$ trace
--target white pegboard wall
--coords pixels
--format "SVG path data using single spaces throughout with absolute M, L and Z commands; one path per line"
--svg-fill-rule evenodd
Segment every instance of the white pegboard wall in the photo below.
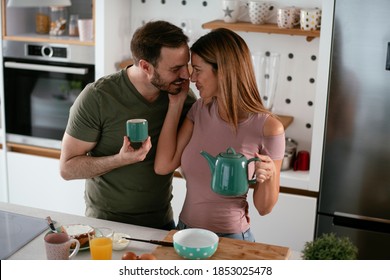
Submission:
M 274 109 L 274 113 L 294 116 L 294 121 L 286 131 L 286 135 L 298 141 L 298 150 L 311 150 L 312 128 L 315 106 L 315 96 L 318 59 L 319 37 L 308 43 L 305 36 L 296 36 L 272 34 L 245 32 L 238 32 L 248 44 L 252 52 L 276 52 L 280 54 L 280 67 Z M 132 0 L 131 20 L 133 31 L 147 21 L 161 19 L 169 21 L 183 28 L 191 40 L 190 45 L 200 36 L 208 32 L 200 27 L 203 23 L 217 19 L 222 19 L 221 0 Z M 281 0 L 272 2 L 277 6 L 321 7 L 321 0 L 304 0 L 294 1 Z M 275 18 L 271 18 L 270 22 L 275 22 Z
M 312 125 L 314 116 L 316 80 L 318 61 L 318 57 L 319 39 L 317 38 L 308 43 L 305 36 L 295 36 L 258 33 L 254 33 L 238 32 L 247 42 L 252 52 L 275 52 L 280 54 L 280 65 L 273 112 L 278 114 L 285 115 L 290 115 L 294 117 L 294 121 L 286 131 L 286 135 L 298 141 L 298 150 L 310 150 L 311 146 L 312 132 Z
M 145 22 L 152 20 L 166 20 L 171 22 L 180 27 L 189 27 L 187 34 L 191 39 L 190 44 L 200 36 L 206 33 L 207 30 L 202 29 L 201 25 L 206 22 L 219 17 L 220 1 L 211 0 L 207 1 L 195 0 L 132 0 L 132 14 L 131 12 L 133 30 L 134 30 Z

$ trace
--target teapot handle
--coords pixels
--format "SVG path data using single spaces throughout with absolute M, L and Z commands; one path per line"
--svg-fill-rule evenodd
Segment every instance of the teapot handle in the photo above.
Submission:
M 229 147 L 226 152 L 226 153 L 230 154 L 234 154 L 235 156 L 236 152 L 234 149 L 235 148 Z
M 248 166 L 250 162 L 259 161 L 261 161 L 261 159 L 257 157 L 253 158 L 252 158 L 247 161 L 247 166 Z M 249 179 L 248 182 L 250 184 L 254 184 L 256 183 L 256 179 Z

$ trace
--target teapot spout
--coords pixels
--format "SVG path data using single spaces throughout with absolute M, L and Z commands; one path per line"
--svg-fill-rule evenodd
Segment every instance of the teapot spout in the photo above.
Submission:
M 208 163 L 210 168 L 211 174 L 214 174 L 216 159 L 216 158 L 212 156 L 208 153 L 204 151 L 202 151 L 199 153 L 203 156 L 204 156 Z

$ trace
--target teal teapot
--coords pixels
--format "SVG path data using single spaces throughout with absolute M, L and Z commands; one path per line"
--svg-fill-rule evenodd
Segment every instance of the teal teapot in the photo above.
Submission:
M 204 151 L 201 151 L 201 155 L 205 157 L 208 162 L 211 172 L 211 188 L 216 193 L 227 196 L 237 196 L 245 194 L 248 190 L 249 184 L 253 184 L 256 183 L 256 179 L 248 179 L 248 164 L 253 161 L 260 161 L 260 158 L 252 158 L 247 160 L 244 155 L 235 152 L 234 148 L 230 147 L 224 153 L 220 153 L 216 158 Z

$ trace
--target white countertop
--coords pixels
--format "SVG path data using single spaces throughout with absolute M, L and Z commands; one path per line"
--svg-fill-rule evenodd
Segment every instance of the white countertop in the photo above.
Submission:
M 51 211 L 0 202 L 0 210 L 46 219 L 45 218 L 50 215 L 54 222 L 56 227 L 63 225 L 76 224 L 86 224 L 95 227 L 103 226 L 112 228 L 116 232 L 126 233 L 135 238 L 150 240 L 162 240 L 167 235 L 168 231 L 161 230 L 109 221 L 74 215 Z M 10 260 L 45 260 L 46 256 L 44 244 L 44 239 L 45 231 L 8 258 Z M 139 255 L 143 253 L 151 253 L 156 247 L 156 245 L 140 242 L 130 241 L 128 247 L 120 251 L 113 251 L 113 260 L 120 260 L 122 255 L 126 251 L 132 251 Z M 90 254 L 89 250 L 82 250 L 76 255 L 74 259 L 79 260 L 90 260 Z
M 115 232 L 119 232 L 128 234 L 132 237 L 147 240 L 163 240 L 168 233 L 167 231 L 121 223 L 104 220 L 69 214 L 29 207 L 19 205 L 0 202 L 0 210 L 44 219 L 49 215 L 55 223 L 56 227 L 63 225 L 80 224 L 85 224 L 94 227 L 107 227 L 112 228 Z M 46 256 L 44 242 L 44 236 L 47 231 L 45 231 L 9 257 L 8 260 L 45 260 Z M 132 251 L 139 255 L 143 253 L 150 253 L 155 249 L 157 245 L 142 242 L 130 241 L 129 245 L 123 250 L 117 251 L 113 250 L 113 260 L 120 260 L 125 251 Z M 90 254 L 89 250 L 82 250 L 73 258 L 76 260 L 90 260 Z M 292 260 L 300 259 L 299 253 L 292 251 L 289 259 Z

